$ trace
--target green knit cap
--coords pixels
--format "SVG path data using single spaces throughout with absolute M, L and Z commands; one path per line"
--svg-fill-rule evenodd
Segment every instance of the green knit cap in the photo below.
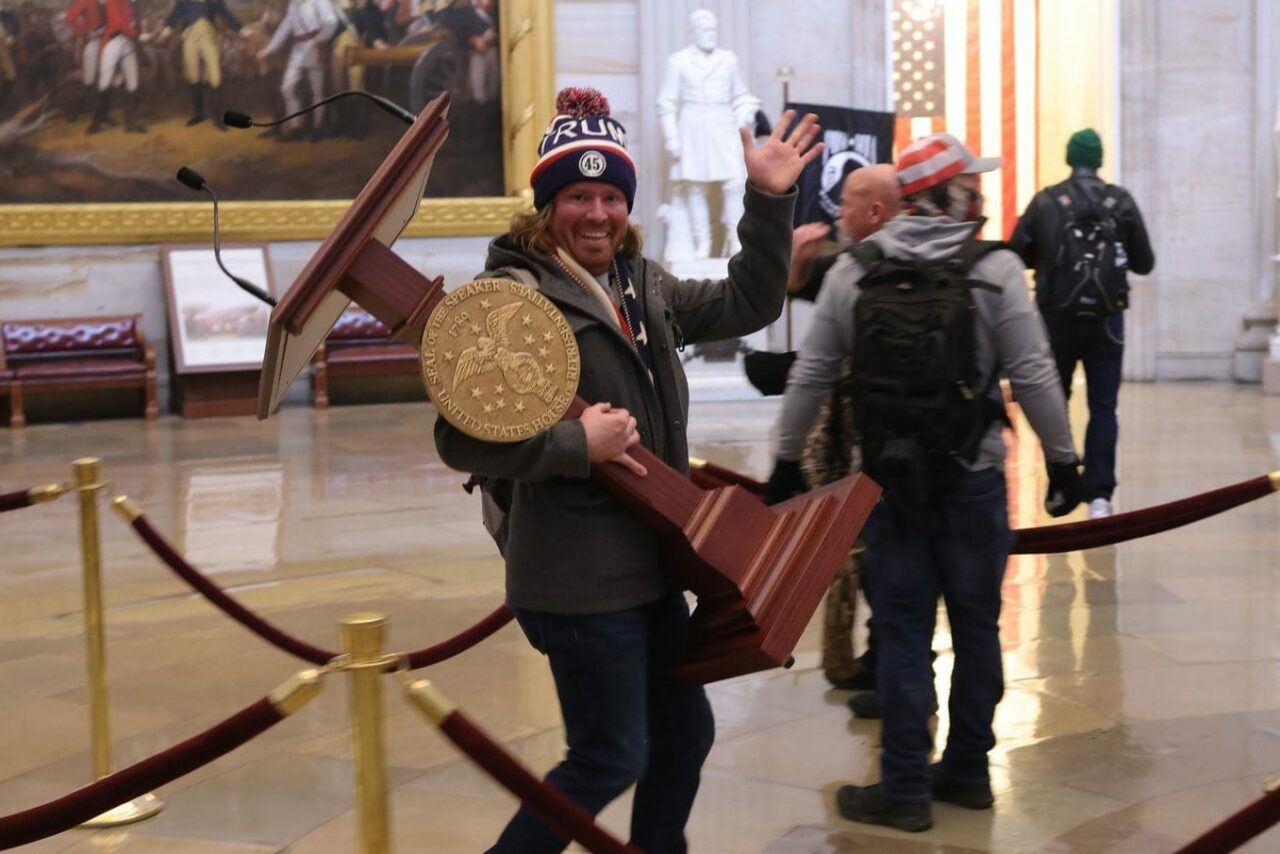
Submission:
M 1091 128 L 1087 128 L 1073 133 L 1068 142 L 1066 152 L 1066 161 L 1069 166 L 1097 169 L 1101 167 L 1103 158 L 1103 151 L 1102 142 L 1096 131 Z

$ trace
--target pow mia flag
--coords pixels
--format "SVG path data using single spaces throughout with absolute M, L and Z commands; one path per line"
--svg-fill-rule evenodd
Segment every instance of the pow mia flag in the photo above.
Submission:
M 794 109 L 798 117 L 811 112 L 816 114 L 822 130 L 820 139 L 825 145 L 821 157 L 808 165 L 798 180 L 798 194 L 794 221 L 796 225 L 813 222 L 834 223 L 844 178 L 852 171 L 865 165 L 892 162 L 892 149 L 894 134 L 894 114 L 832 106 L 797 103 L 787 103 L 784 109 Z

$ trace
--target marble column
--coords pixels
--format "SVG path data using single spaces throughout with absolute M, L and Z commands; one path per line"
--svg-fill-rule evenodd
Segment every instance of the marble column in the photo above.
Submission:
M 1164 260 L 1160 254 L 1161 209 L 1156 196 L 1158 184 L 1152 149 L 1157 119 L 1156 21 L 1158 14 L 1158 0 L 1129 0 L 1121 5 L 1121 18 L 1117 34 L 1120 44 L 1120 116 L 1116 123 L 1120 134 L 1119 179 L 1139 202 L 1148 231 L 1153 237 L 1159 266 Z M 1155 333 L 1157 301 L 1151 290 L 1158 285 L 1158 273 L 1133 282 L 1130 308 L 1126 317 L 1126 344 L 1123 368 L 1125 380 L 1152 380 L 1156 378 L 1156 338 Z
M 1254 125 L 1252 157 L 1255 174 L 1250 205 L 1253 215 L 1250 219 L 1256 244 L 1252 257 L 1253 300 L 1242 318 L 1242 330 L 1235 340 L 1234 377 L 1238 382 L 1261 382 L 1263 365 L 1267 361 L 1270 337 L 1277 327 L 1277 311 L 1274 299 L 1275 291 L 1277 176 L 1278 129 L 1276 125 L 1277 91 L 1277 61 L 1280 55 L 1274 48 L 1277 12 L 1273 3 L 1263 0 L 1254 4 Z
M 1154 275 L 1135 278 L 1132 310 L 1129 314 L 1125 375 L 1132 379 L 1230 379 L 1234 375 L 1240 320 L 1258 298 L 1259 233 L 1254 224 L 1258 218 L 1257 123 L 1255 112 L 1257 17 L 1260 0 L 1225 0 L 1209 8 L 1193 0 L 1127 0 L 1119 5 L 1121 57 L 1121 183 L 1133 192 L 1143 210 L 1158 257 Z

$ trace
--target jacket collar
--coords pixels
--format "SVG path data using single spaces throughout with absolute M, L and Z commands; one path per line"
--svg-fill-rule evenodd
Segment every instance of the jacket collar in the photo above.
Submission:
M 634 356 L 638 364 L 642 364 L 631 343 L 620 327 L 615 311 L 606 308 L 602 301 L 585 290 L 581 285 L 574 281 L 548 256 L 527 254 L 511 244 L 504 235 L 491 242 L 486 266 L 492 271 L 504 267 L 522 267 L 530 270 L 538 277 L 540 293 L 562 308 L 569 308 L 591 317 L 611 330 Z M 619 263 L 628 263 L 620 258 Z
M 597 278 L 584 268 L 567 252 L 561 248 L 557 248 L 555 258 L 563 268 L 567 270 L 574 282 L 592 297 L 600 306 L 617 323 L 617 312 L 614 307 L 611 297 L 600 284 Z

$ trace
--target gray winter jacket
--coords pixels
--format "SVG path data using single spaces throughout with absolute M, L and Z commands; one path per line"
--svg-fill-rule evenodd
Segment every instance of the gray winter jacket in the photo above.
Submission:
M 1047 462 L 1068 462 L 1076 459 L 1063 396 L 1042 321 L 1027 292 L 1023 266 L 1013 251 L 990 252 L 973 267 L 971 277 L 999 286 L 999 292 L 975 289 L 973 295 L 977 316 L 977 361 L 982 376 L 1001 374 L 1009 379 L 1015 397 L 1041 441 Z M 780 423 L 778 458 L 789 461 L 798 460 L 820 405 L 840 374 L 841 360 L 853 351 L 853 309 L 860 292 L 856 284 L 865 271 L 846 253 L 827 274 L 818 298 L 814 322 L 789 374 Z M 866 240 L 876 243 L 885 256 L 922 261 L 938 261 L 954 254 L 974 229 L 974 223 L 962 223 L 946 218 L 905 216 L 896 218 Z M 1002 466 L 1005 453 L 1001 423 L 990 426 L 971 469 L 977 470 Z M 994 382 L 989 394 L 997 400 L 1002 392 Z
M 491 243 L 485 276 L 511 277 L 510 268 L 527 269 L 538 282 L 539 291 L 563 312 L 577 339 L 582 366 L 578 395 L 589 403 L 604 402 L 627 409 L 636 417 L 642 443 L 672 467 L 688 472 L 687 418 L 688 388 L 678 349 L 685 343 L 740 337 L 771 323 L 781 314 L 789 262 L 791 222 L 795 193 L 775 197 L 748 187 L 738 232 L 743 250 L 729 261 L 728 279 L 716 281 L 677 280 L 650 258 L 628 259 L 630 278 L 642 291 L 644 317 L 654 364 L 653 379 L 617 324 L 600 303 L 569 278 L 549 258 L 525 254 L 504 235 Z M 488 443 L 469 437 L 438 418 L 434 435 L 442 461 L 456 470 L 515 480 L 505 552 L 507 603 L 514 608 L 564 613 L 599 613 L 654 602 L 671 588 L 655 536 L 590 477 L 584 430 L 578 420 L 561 422 L 534 438 L 515 444 Z

